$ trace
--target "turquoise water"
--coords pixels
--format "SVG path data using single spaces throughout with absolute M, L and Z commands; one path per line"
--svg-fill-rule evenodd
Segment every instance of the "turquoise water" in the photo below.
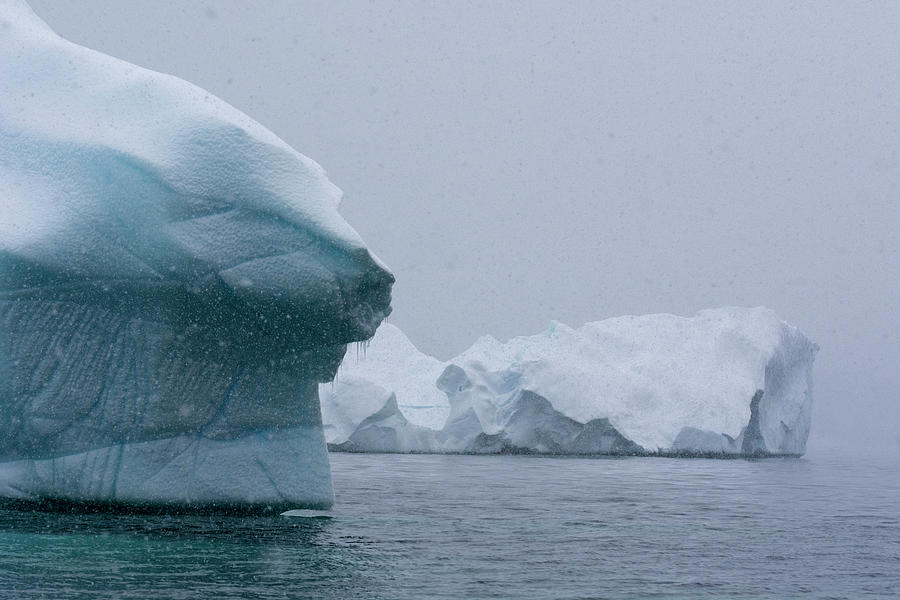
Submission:
M 900 460 L 893 456 L 875 463 L 842 459 L 699 460 L 646 458 L 586 459 L 497 456 L 335 455 L 331 457 L 338 504 L 330 513 L 301 512 L 294 516 L 255 518 L 85 515 L 0 511 L 0 595 L 4 598 L 351 598 L 900 598 Z

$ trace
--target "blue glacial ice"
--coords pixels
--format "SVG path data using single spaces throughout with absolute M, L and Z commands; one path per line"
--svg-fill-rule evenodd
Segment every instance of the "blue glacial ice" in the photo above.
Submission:
M 333 497 L 317 389 L 332 378 L 349 342 L 370 338 L 389 311 L 392 276 L 337 212 L 341 194 L 317 164 L 242 113 L 195 85 L 99 53 L 61 39 L 20 0 L 0 1 L 0 496 L 20 499 L 163 506 L 328 507 Z

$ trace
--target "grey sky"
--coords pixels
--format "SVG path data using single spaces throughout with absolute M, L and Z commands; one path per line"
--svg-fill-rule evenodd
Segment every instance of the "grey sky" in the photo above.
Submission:
M 485 332 L 501 338 L 541 331 L 552 318 L 574 325 L 611 316 L 655 312 L 685 314 L 720 305 L 767 305 L 822 345 L 816 368 L 817 395 L 810 452 L 856 443 L 866 450 L 899 451 L 900 429 L 900 4 L 894 3 L 369 2 L 32 0 L 35 11 L 65 37 L 121 58 L 195 82 L 240 108 L 323 165 L 346 194 L 342 212 L 397 275 L 393 321 L 422 349 L 447 359 Z

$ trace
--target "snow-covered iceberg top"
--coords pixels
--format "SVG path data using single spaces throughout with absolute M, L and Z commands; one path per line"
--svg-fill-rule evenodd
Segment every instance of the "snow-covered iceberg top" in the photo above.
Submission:
M 812 396 L 812 365 L 817 348 L 799 330 L 781 321 L 772 311 L 762 308 L 724 308 L 703 311 L 689 318 L 665 314 L 623 317 L 585 324 L 577 329 L 555 322 L 543 333 L 502 342 L 487 336 L 444 365 L 443 373 L 430 387 L 424 383 L 435 371 L 397 369 L 422 392 L 402 391 L 381 379 L 382 397 L 371 404 L 381 409 L 394 392 L 397 410 L 380 410 L 383 421 L 355 419 L 362 425 L 337 448 L 358 451 L 389 448 L 394 437 L 398 448 L 410 451 L 408 439 L 428 439 L 420 428 L 434 431 L 433 441 L 413 451 L 527 451 L 572 453 L 803 454 L 809 433 Z M 435 406 L 431 387 L 437 387 L 447 394 L 448 419 L 439 425 L 416 418 L 416 404 Z M 411 362 L 409 345 L 382 344 L 378 333 L 365 357 L 391 365 L 391 357 L 379 355 L 381 347 L 389 354 L 401 347 L 399 364 Z M 341 401 L 340 375 L 333 394 Z
M 341 194 L 318 165 L 241 112 L 194 85 L 73 44 L 57 36 L 20 0 L 0 0 L 0 463 L 0 495 L 113 502 L 328 505 L 331 489 L 317 394 L 318 382 L 331 380 L 349 342 L 370 338 L 389 311 L 392 276 L 337 212 Z
M 370 338 L 386 312 L 389 275 L 336 210 L 342 193 L 327 178 L 319 165 L 294 150 L 252 119 L 204 90 L 175 77 L 157 73 L 71 43 L 55 35 L 22 1 L 2 0 L 0 18 L 0 141 L 0 254 L 3 258 L 0 289 L 34 294 L 34 287 L 77 286 L 83 290 L 93 282 L 181 301 L 247 319 L 249 331 L 260 326 L 276 332 L 289 345 Z M 354 302 L 359 297 L 372 297 L 371 302 Z

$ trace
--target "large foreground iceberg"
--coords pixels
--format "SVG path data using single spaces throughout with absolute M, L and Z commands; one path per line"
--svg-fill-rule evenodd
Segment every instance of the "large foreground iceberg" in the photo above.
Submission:
M 392 277 L 337 212 L 340 193 L 317 165 L 242 113 L 196 86 L 75 45 L 57 36 L 20 0 L 0 0 L 0 496 L 17 499 L 164 506 L 264 508 L 331 505 L 332 491 L 317 390 L 320 382 L 331 380 L 349 342 L 370 338 L 389 311 Z
M 478 452 L 532 452 L 582 454 L 781 455 L 803 455 L 809 433 L 812 398 L 812 366 L 817 347 L 797 329 L 779 320 L 772 311 L 762 308 L 725 308 L 703 311 L 690 318 L 667 315 L 630 316 L 589 323 L 576 330 L 556 322 L 543 334 L 515 338 L 505 343 L 484 336 L 461 355 L 444 364 L 442 374 L 434 380 L 435 369 L 403 369 L 401 364 L 412 364 L 410 345 L 396 342 L 400 331 L 380 329 L 371 343 L 365 359 L 398 366 L 392 378 L 407 380 L 403 389 L 380 379 L 379 396 L 369 395 L 367 407 L 379 409 L 346 421 L 360 424 L 346 439 L 330 439 L 335 449 L 353 451 Z M 325 415 L 341 414 L 342 387 L 339 375 Z M 425 406 L 448 415 L 441 424 L 418 417 Z M 364 395 L 360 369 L 349 366 L 357 399 Z M 445 392 L 447 400 L 441 406 L 434 399 L 434 388 Z M 393 361 L 392 352 L 403 357 Z

